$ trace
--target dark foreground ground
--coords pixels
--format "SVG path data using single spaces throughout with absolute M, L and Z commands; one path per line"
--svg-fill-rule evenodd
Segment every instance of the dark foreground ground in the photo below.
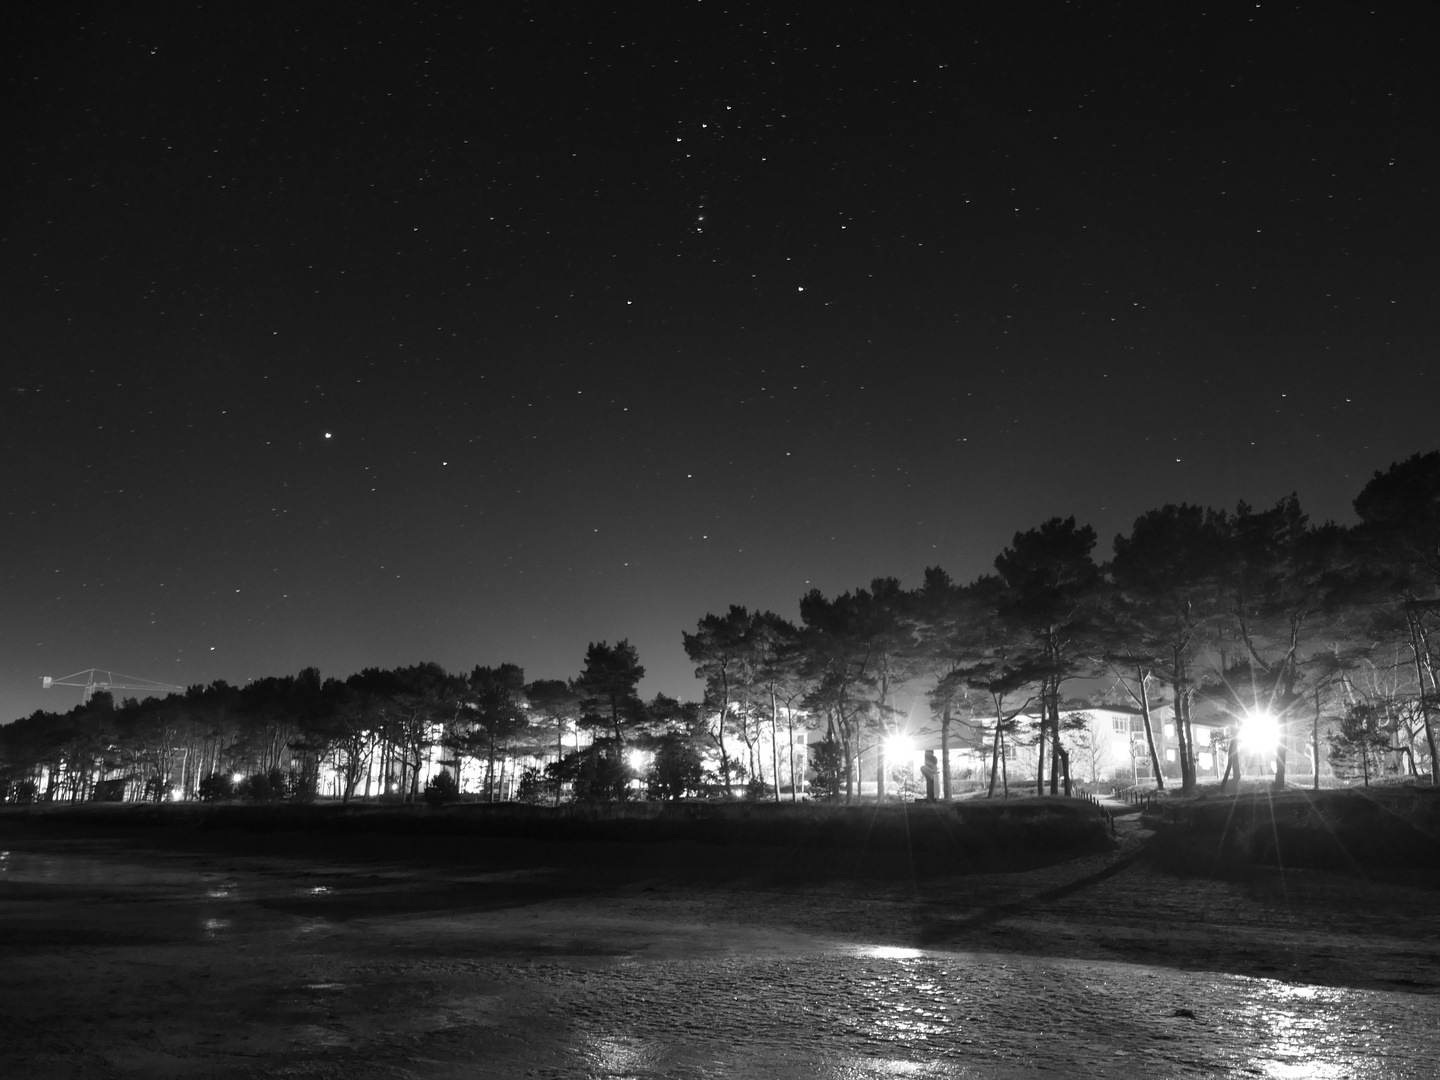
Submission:
M 938 841 L 955 819 L 920 809 L 826 832 L 812 819 L 786 844 L 756 844 L 753 829 L 697 824 L 631 838 L 562 839 L 564 827 L 385 826 L 302 828 L 300 820 L 234 810 L 203 827 L 191 817 L 139 826 L 109 815 L 0 813 L 0 1075 L 5 1077 L 724 1077 L 952 1077 L 1107 1076 L 1434 1077 L 1440 1063 L 1440 892 L 1433 877 L 1400 867 L 1282 870 L 1219 857 L 1201 822 L 1187 839 L 1159 820 L 1121 816 L 1114 841 L 1073 830 L 1070 851 L 1053 851 L 1015 825 L 1003 845 Z M 1267 855 L 1249 840 L 1242 852 L 1263 863 Z

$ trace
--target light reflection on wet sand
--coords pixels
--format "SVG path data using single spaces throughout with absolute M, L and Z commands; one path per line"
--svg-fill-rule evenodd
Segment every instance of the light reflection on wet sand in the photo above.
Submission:
M 423 1059 L 426 1075 L 533 1075 L 558 1080 L 677 1080 L 753 1075 L 800 1080 L 872 1080 L 950 1078 L 1252 1076 L 1274 1080 L 1432 1078 L 1440 1052 L 1440 999 L 1419 994 L 1328 987 L 1125 963 L 920 949 L 890 942 L 842 942 L 766 925 L 706 926 L 664 906 L 605 910 L 572 900 L 412 911 L 355 906 L 355 896 L 387 898 L 400 888 L 425 889 L 425 879 L 331 868 L 328 885 L 316 885 L 312 868 L 232 861 L 221 868 L 12 851 L 5 861 L 0 916 L 29 931 L 10 937 L 22 947 L 0 955 L 18 985 L 38 988 L 0 998 L 0 1013 L 26 1035 L 0 1047 L 0 1075 L 62 1075 L 79 1060 L 65 1045 L 105 1046 L 96 1076 L 178 1075 L 202 1061 L 207 1076 L 269 1076 L 291 1068 L 358 1077 L 406 1075 Z M 503 878 L 469 875 L 473 900 Z M 103 985 L 106 1008 L 87 1011 L 84 993 Z M 121 922 L 135 945 L 106 937 Z M 88 922 L 87 937 L 66 935 Z
M 1393 1021 L 1353 1008 L 1355 991 L 1263 981 L 1256 988 L 1252 1000 L 1240 1006 L 1236 1023 L 1254 1034 L 1256 1053 L 1251 1063 L 1263 1076 L 1277 1080 L 1341 1080 L 1402 1075 L 1392 1071 L 1399 1063 L 1388 1060 L 1394 1048 L 1385 1037 Z M 1432 1011 L 1431 1023 L 1440 1018 Z
M 767 1075 L 835 1080 L 900 1076 L 928 1077 L 1245 1075 L 1280 1078 L 1433 1077 L 1437 1012 L 1434 999 L 1402 994 L 1289 985 L 1267 980 L 1136 966 L 996 955 L 928 953 L 884 947 L 847 947 L 824 954 L 768 960 L 617 965 L 579 980 L 559 966 L 551 974 L 552 990 L 576 1019 L 577 1039 L 595 1077 L 703 1076 L 708 1065 L 739 1076 L 762 1068 Z

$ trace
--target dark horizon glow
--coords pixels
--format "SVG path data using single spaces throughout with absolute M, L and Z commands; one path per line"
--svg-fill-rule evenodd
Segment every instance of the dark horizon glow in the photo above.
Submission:
M 1440 317 L 1434 67 L 1410 10 L 1173 12 L 1138 3 L 905 17 L 744 4 L 591 15 L 583 9 L 350 6 L 344 12 L 34 11 L 0 15 L 8 137 L 0 250 L 6 332 L 0 721 L 76 703 L 39 680 L 95 666 L 180 685 L 434 661 L 453 671 L 510 660 L 532 678 L 576 675 L 589 641 L 630 639 L 648 671 L 642 692 L 698 696 L 679 635 L 733 602 L 794 617 L 807 588 L 833 594 L 891 574 L 912 588 L 931 564 L 964 581 L 984 572 L 1015 532 L 1069 514 L 1096 527 L 1099 559 L 1138 514 L 1170 502 L 1266 506 L 1295 490 L 1313 520 L 1354 521 L 1349 504 L 1375 470 L 1435 445 L 1430 408 Z

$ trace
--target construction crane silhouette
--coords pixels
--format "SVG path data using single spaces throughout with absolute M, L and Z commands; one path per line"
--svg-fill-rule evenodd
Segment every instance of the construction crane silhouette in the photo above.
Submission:
M 114 673 L 103 669 L 92 668 L 59 678 L 47 676 L 42 677 L 42 689 L 49 689 L 55 686 L 71 686 L 83 688 L 82 703 L 87 705 L 96 691 L 130 690 L 145 691 L 159 696 L 167 692 L 184 692 L 184 687 Z

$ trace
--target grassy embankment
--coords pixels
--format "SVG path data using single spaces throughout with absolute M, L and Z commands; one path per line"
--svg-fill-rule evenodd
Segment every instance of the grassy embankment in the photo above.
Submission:
M 1365 875 L 1384 868 L 1440 878 L 1440 788 L 1407 784 L 1315 791 L 1291 788 L 1277 793 L 1266 788 L 1224 793 L 1210 787 L 1189 798 L 1168 798 L 1147 814 L 1156 822 L 1157 833 L 1149 849 L 1166 868 L 1200 872 L 1251 867 L 1306 869 Z
M 416 859 L 491 842 L 513 851 L 518 845 L 536 845 L 552 853 L 559 847 L 579 845 L 629 851 L 628 857 L 646 858 L 644 849 L 685 847 L 691 852 L 684 861 L 704 860 L 706 850 L 725 860 L 742 850 L 771 865 L 799 854 L 843 864 L 858 872 L 956 873 L 1026 869 L 1109 848 L 1109 828 L 1093 806 L 1081 800 L 1025 798 L 991 803 L 854 805 L 693 802 L 567 805 L 558 808 L 467 803 L 444 806 L 317 803 L 305 805 L 92 804 L 75 807 L 7 808 L 0 812 L 0 836 L 11 826 L 32 835 L 132 836 L 142 841 L 146 833 L 220 842 L 223 833 L 251 851 L 262 844 L 290 851 L 321 846 L 334 850 L 403 851 Z
M 100 804 L 0 808 L 0 835 L 24 833 L 32 837 L 132 837 L 138 842 L 294 852 L 367 853 L 432 861 L 502 850 L 521 861 L 529 849 L 549 857 L 568 849 L 587 849 L 586 862 L 610 858 L 662 864 L 748 861 L 775 866 L 793 862 L 797 871 L 843 865 L 852 873 L 924 875 L 1025 870 L 1111 849 L 1109 829 L 1093 806 L 1081 800 L 1028 797 L 1001 801 L 967 800 L 953 804 L 854 805 L 694 802 L 567 805 L 558 808 L 468 803 L 445 806 L 362 804 Z M 1383 871 L 1440 879 L 1440 788 L 1406 785 L 1315 792 L 1293 789 L 1278 793 L 1252 786 L 1240 793 L 1203 789 L 1191 798 L 1167 797 L 1144 816 L 1157 829 L 1145 852 L 1156 865 L 1173 872 L 1206 874 L 1261 868 L 1309 869 L 1361 875 Z

